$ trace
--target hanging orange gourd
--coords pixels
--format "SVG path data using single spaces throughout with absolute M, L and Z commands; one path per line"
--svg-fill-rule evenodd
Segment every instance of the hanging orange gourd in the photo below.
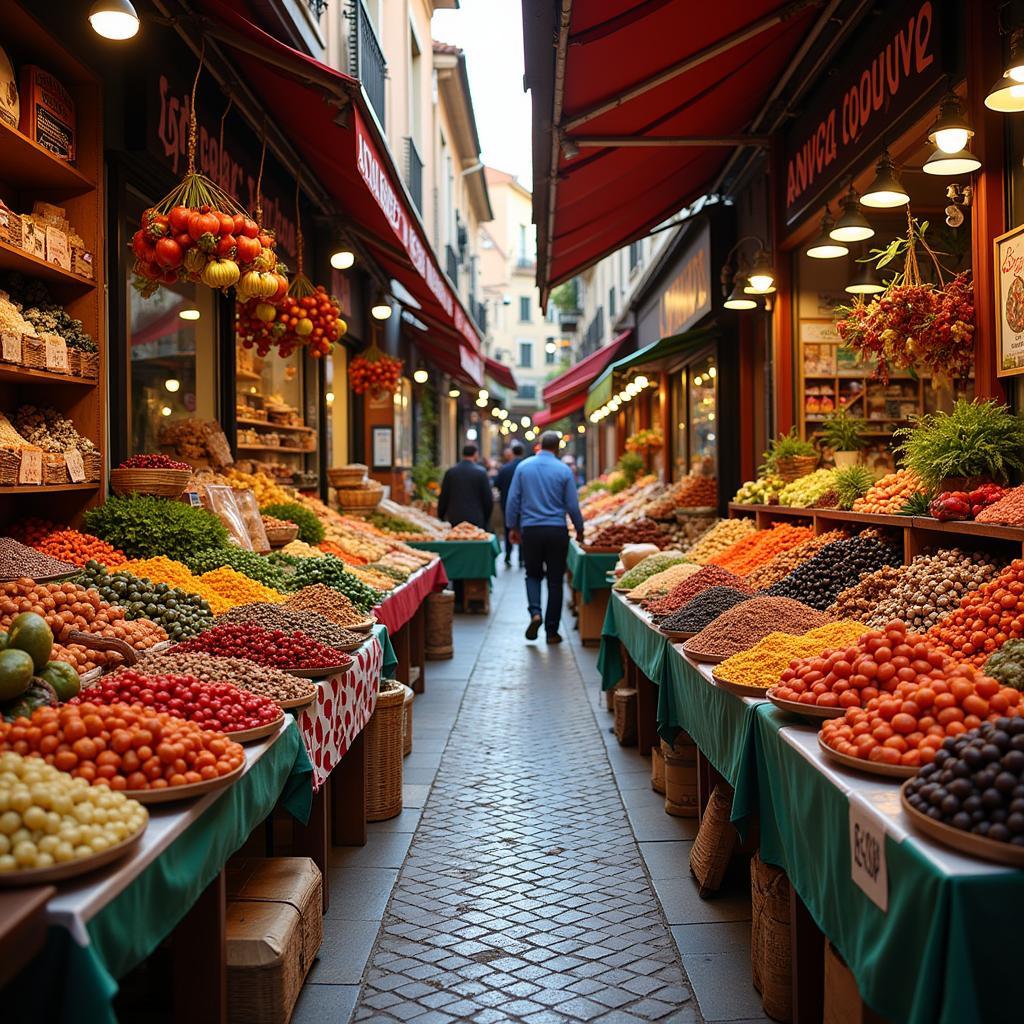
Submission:
M 273 234 L 263 231 L 238 203 L 210 179 L 195 170 L 195 154 L 197 137 L 196 94 L 204 56 L 204 44 L 193 84 L 189 111 L 188 166 L 182 181 L 156 205 L 144 211 L 140 227 L 133 236 L 131 246 L 135 257 L 133 286 L 146 298 L 160 286 L 189 281 L 225 291 L 247 279 L 247 290 L 254 285 L 249 275 L 273 271 L 277 264 Z M 230 101 L 221 121 L 221 150 L 223 145 L 224 120 L 231 106 Z

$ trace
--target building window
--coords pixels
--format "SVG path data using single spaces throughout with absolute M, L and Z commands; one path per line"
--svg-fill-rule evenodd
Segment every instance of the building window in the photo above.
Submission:
M 629 271 L 632 273 L 642 264 L 643 260 L 642 242 L 634 242 L 629 245 L 629 252 L 628 256 L 629 266 Z
M 557 349 L 555 348 L 549 349 L 546 345 L 545 350 L 545 364 L 549 366 L 556 365 L 557 357 Z
M 612 319 L 616 316 L 617 310 L 617 296 L 615 286 L 609 289 L 608 300 L 609 317 Z
M 524 384 L 519 387 L 517 394 L 518 398 L 531 401 L 536 400 L 536 386 L 532 384 Z
M 531 318 L 531 301 L 529 296 L 521 296 L 519 299 L 519 318 L 520 322 L 529 323 Z
M 519 361 L 518 365 L 522 368 L 532 368 L 532 351 L 533 347 L 532 342 L 519 342 Z

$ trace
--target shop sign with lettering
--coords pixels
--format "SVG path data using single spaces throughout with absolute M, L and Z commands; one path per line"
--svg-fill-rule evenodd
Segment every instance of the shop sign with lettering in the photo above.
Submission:
M 920 114 L 936 99 L 933 93 L 948 70 L 943 51 L 943 27 L 952 22 L 943 0 L 895 0 L 862 19 L 848 46 L 820 88 L 811 91 L 806 112 L 787 130 L 785 142 L 786 176 L 785 216 L 788 227 L 819 205 L 824 194 L 834 189 L 838 179 L 866 157 L 877 157 L 883 142 L 900 130 L 899 122 L 911 113 Z
M 711 310 L 710 237 L 710 227 L 705 222 L 678 264 L 679 269 L 668 284 L 662 294 L 659 309 L 659 336 L 663 338 L 680 333 L 690 327 Z

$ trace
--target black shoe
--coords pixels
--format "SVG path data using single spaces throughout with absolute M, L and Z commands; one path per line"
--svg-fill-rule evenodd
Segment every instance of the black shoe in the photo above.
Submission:
M 546 640 L 547 644 L 551 645 L 563 643 L 563 639 L 560 634 L 554 633 L 547 635 Z
M 535 640 L 538 636 L 540 627 L 543 619 L 538 614 L 531 617 L 530 625 L 527 628 L 525 635 L 528 640 Z
M 504 566 L 507 568 L 511 568 L 512 562 L 511 564 L 511 560 L 507 559 L 504 562 Z

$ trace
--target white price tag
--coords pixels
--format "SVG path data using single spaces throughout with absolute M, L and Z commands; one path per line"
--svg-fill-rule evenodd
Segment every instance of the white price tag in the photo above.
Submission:
M 69 368 L 67 345 L 63 339 L 53 335 L 46 335 L 45 340 L 45 360 L 47 369 L 56 372 L 68 372 Z
M 83 482 L 86 478 L 83 457 L 80 451 L 76 449 L 72 449 L 64 453 L 65 462 L 70 479 L 73 483 Z
M 23 449 L 21 453 L 18 482 L 23 485 L 30 484 L 42 484 L 42 450 Z
M 885 843 L 885 831 L 878 819 L 870 815 L 857 801 L 851 800 L 849 804 L 849 833 L 851 872 L 852 881 L 884 912 L 888 911 L 888 884 Z
M 2 346 L 2 357 L 4 361 L 19 364 L 22 362 L 22 339 L 20 334 L 4 333 L 0 337 L 0 346 Z

